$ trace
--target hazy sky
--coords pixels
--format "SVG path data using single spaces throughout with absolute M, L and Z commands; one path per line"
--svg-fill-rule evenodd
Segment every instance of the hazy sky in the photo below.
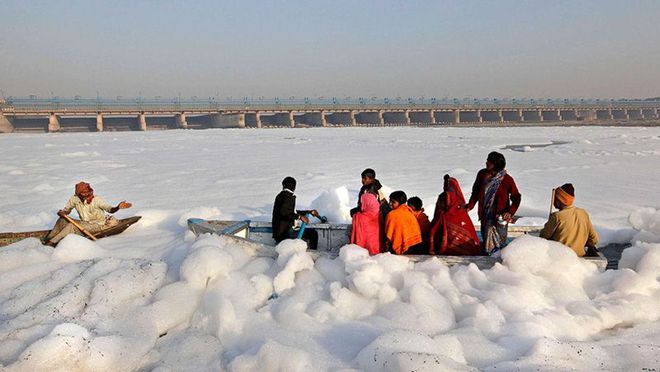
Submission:
M 637 97 L 660 96 L 660 0 L 543 0 L 370 1 L 362 0 L 295 1 L 100 1 L 84 0 L 68 1 L 0 0 L 0 88 L 5 96 L 81 96 L 126 97 L 173 97 L 180 93 L 182 97 L 304 96 L 453 97 Z

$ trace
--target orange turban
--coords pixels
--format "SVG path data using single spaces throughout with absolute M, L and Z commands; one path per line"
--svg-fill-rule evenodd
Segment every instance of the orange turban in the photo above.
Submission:
M 91 203 L 93 199 L 93 189 L 92 189 L 90 184 L 82 181 L 75 185 L 75 195 L 79 195 L 86 192 L 92 193 L 91 194 L 86 200 L 88 203 Z
M 575 196 L 570 194 L 561 187 L 559 187 L 555 189 L 555 197 L 562 205 L 566 206 L 570 206 L 574 203 Z

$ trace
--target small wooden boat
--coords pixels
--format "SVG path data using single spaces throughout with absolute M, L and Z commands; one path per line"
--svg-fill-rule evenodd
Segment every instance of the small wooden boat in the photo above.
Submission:
M 43 240 L 51 230 L 40 230 L 38 231 L 18 232 L 0 233 L 0 247 L 6 246 L 27 238 L 35 238 Z M 118 224 L 112 227 L 93 234 L 96 238 L 101 238 L 118 234 L 124 231 L 129 227 L 140 220 L 142 216 L 136 216 L 118 220 Z
M 208 220 L 192 218 L 187 220 L 189 229 L 197 236 L 207 233 L 221 235 L 232 238 L 246 250 L 252 256 L 277 257 L 274 247 L 276 243 L 272 238 L 272 227 L 270 222 L 249 221 Z M 319 238 L 317 251 L 307 250 L 315 258 L 322 256 L 333 258 L 337 256 L 341 247 L 350 243 L 351 224 L 320 223 L 307 225 L 308 227 L 317 231 Z M 491 268 L 495 263 L 503 261 L 498 257 L 482 256 L 405 255 L 412 261 L 417 262 L 432 257 L 436 257 L 449 266 L 458 265 L 465 265 L 473 263 L 481 269 Z M 508 237 L 512 239 L 527 234 L 538 235 L 542 226 L 517 226 L 511 223 L 508 228 Z M 588 261 L 594 263 L 600 271 L 604 271 L 608 263 L 607 258 L 597 251 L 583 258 Z

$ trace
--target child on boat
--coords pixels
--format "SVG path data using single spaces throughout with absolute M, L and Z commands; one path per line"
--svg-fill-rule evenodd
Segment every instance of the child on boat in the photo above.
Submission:
M 407 204 L 411 209 L 417 220 L 421 231 L 422 237 L 422 243 L 426 254 L 428 246 L 431 225 L 429 218 L 424 211 L 423 204 L 422 200 L 418 196 L 414 196 L 408 199 Z
M 390 194 L 390 198 L 389 205 L 391 209 L 386 218 L 385 230 L 386 244 L 389 251 L 395 254 L 420 254 L 422 249 L 421 245 L 422 241 L 422 236 L 419 224 L 411 208 L 406 204 L 407 198 L 406 194 L 402 191 L 396 191 Z

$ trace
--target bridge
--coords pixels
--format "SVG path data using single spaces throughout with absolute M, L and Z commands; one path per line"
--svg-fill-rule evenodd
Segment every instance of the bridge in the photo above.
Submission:
M 0 133 L 23 132 L 57 132 L 134 130 L 139 131 L 173 129 L 295 127 L 449 125 L 501 125 L 527 123 L 583 124 L 650 123 L 659 121 L 660 101 L 600 100 L 481 100 L 391 99 L 294 99 L 251 99 L 218 101 L 214 99 L 202 100 L 165 100 L 121 99 L 114 100 L 88 99 L 47 99 L 25 98 L 0 101 Z

